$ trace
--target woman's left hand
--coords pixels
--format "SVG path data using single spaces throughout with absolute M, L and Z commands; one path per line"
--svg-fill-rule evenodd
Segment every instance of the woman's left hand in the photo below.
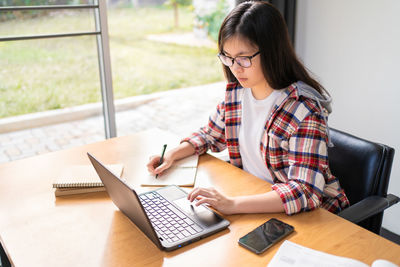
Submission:
M 227 214 L 234 214 L 234 209 L 235 203 L 233 198 L 227 197 L 219 192 L 213 188 L 196 188 L 188 194 L 188 201 L 193 202 L 196 198 L 200 200 L 198 200 L 195 205 L 198 206 L 202 204 L 207 204 L 222 213 Z

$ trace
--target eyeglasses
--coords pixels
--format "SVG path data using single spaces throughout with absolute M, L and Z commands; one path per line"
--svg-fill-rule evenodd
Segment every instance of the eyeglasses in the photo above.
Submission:
M 233 66 L 235 60 L 240 67 L 247 68 L 251 67 L 252 64 L 251 59 L 260 54 L 260 50 L 253 55 L 251 56 L 240 56 L 233 58 L 220 53 L 217 55 L 222 63 L 226 66 L 231 67 Z

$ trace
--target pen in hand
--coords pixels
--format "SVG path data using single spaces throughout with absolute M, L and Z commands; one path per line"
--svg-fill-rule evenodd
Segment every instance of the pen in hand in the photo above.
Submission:
M 161 157 L 159 161 L 159 167 L 163 162 L 164 155 L 167 145 L 167 144 L 164 144 L 163 147 Z M 156 174 L 155 178 L 159 177 L 158 176 L 158 174 Z

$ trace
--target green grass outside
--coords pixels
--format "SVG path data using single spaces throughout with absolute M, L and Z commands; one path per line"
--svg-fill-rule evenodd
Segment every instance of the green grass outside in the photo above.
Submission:
M 108 10 L 108 20 L 110 39 L 114 95 L 116 99 L 137 95 L 215 82 L 223 79 L 222 71 L 216 56 L 216 48 L 200 48 L 162 43 L 146 40 L 146 34 L 152 34 L 174 32 L 187 32 L 192 30 L 193 14 L 185 9 L 180 10 L 181 28 L 173 29 L 173 15 L 170 9 L 153 7 L 140 9 L 124 8 Z M 8 42 L 0 42 L 0 118 L 41 111 L 61 108 L 101 101 L 96 42 L 93 36 L 86 37 L 64 38 Z M 25 20 L 16 20 L 0 23 L 0 36 L 52 33 L 78 31 L 88 31 L 93 29 L 93 17 L 88 12 L 69 14 L 60 14 L 48 17 Z

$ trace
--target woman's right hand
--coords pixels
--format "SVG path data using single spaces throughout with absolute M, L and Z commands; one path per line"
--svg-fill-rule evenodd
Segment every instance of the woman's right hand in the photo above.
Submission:
M 161 175 L 163 171 L 164 171 L 171 167 L 175 160 L 176 161 L 194 154 L 195 150 L 193 146 L 187 142 L 182 142 L 180 145 L 172 149 L 167 151 L 164 155 L 163 162 L 160 166 L 159 163 L 161 156 L 159 155 L 155 155 L 150 157 L 149 161 L 146 166 L 147 166 L 149 172 L 154 175 Z
M 174 160 L 172 157 L 171 153 L 167 152 L 166 152 L 164 156 L 163 161 L 161 165 L 159 165 L 159 163 L 161 156 L 159 155 L 155 155 L 150 157 L 149 161 L 146 166 L 149 172 L 154 175 L 161 175 L 163 171 L 164 171 L 169 168 L 173 164 Z

